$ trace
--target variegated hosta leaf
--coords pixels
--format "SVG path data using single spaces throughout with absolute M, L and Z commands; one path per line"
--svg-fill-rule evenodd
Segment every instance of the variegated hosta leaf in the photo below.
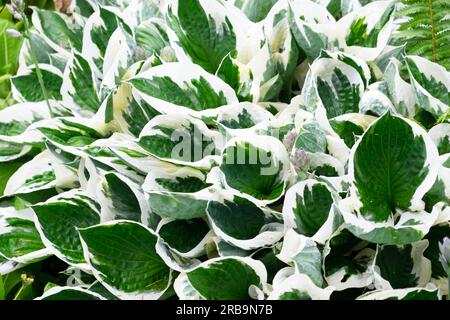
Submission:
M 414 90 L 418 106 L 431 113 L 436 117 L 439 117 L 448 112 L 450 103 L 450 98 L 449 94 L 450 90 L 450 73 L 443 67 L 438 64 L 429 61 L 423 58 L 416 56 L 406 56 L 406 62 L 411 80 Z
M 299 133 L 295 141 L 294 149 L 301 149 L 306 152 L 315 153 L 317 152 L 326 153 L 327 149 L 327 144 L 326 135 L 324 131 L 320 127 L 316 120 L 311 120 L 309 121 L 305 121 L 302 125 Z
M 35 298 L 35 300 L 59 300 L 57 301 L 64 300 L 105 300 L 105 298 L 100 295 L 96 293 L 82 288 L 74 287 L 59 287 L 57 286 L 45 291 L 43 295 L 39 297 Z
M 286 17 L 285 5 L 275 6 L 267 19 L 267 23 L 253 24 L 230 7 L 226 7 L 230 12 L 230 17 L 234 17 L 232 26 L 239 27 L 240 32 L 236 33 L 237 48 L 236 52 L 228 54 L 223 60 L 216 74 L 233 88 L 241 101 L 261 102 L 271 100 L 278 96 L 283 88 L 289 97 L 289 88 L 291 77 L 298 55 L 298 50 L 290 34 Z
M 100 105 L 100 100 L 98 90 L 98 86 L 93 69 L 88 61 L 80 54 L 73 50 L 69 61 L 65 68 L 63 81 L 61 89 L 62 100 L 71 107 L 71 109 L 82 116 L 87 116 L 89 117 L 96 113 Z
M 144 196 L 141 186 L 137 183 L 129 178 L 114 172 L 107 172 L 104 176 L 101 186 L 99 201 L 102 205 L 102 220 L 106 221 L 118 219 L 124 219 L 144 223 L 142 224 L 147 224 L 150 217 L 150 209 Z
M 145 50 L 149 56 L 153 54 L 163 57 L 165 52 L 162 50 L 170 51 L 174 49 L 170 48 L 169 39 L 167 33 L 167 29 L 166 25 L 163 20 L 157 18 L 153 18 L 145 21 L 136 28 L 136 39 L 137 45 Z
M 40 33 L 35 30 L 30 30 L 30 38 L 33 44 L 33 48 L 35 49 L 36 61 L 40 64 L 51 64 L 50 60 L 50 56 L 56 52 L 46 41 Z M 20 51 L 19 58 L 19 71 L 27 68 L 28 65 L 31 65 L 35 62 L 31 56 L 30 47 L 30 40 L 27 39 L 23 44 Z
M 50 118 L 49 111 L 45 102 L 29 102 L 21 104 L 17 104 L 6 108 L 0 111 L 0 162 L 10 161 L 21 157 L 30 151 L 33 144 L 37 144 L 42 141 L 42 136 L 37 130 L 32 128 L 40 121 Z
M 273 283 L 273 290 L 268 297 L 268 300 L 329 300 L 333 290 L 332 288 L 327 288 L 323 289 L 315 284 L 308 276 L 302 273 L 298 273 L 292 270 L 294 268 L 286 268 L 280 270 L 275 277 Z
M 295 1 L 291 6 L 290 15 L 291 27 L 294 32 L 298 44 L 306 54 L 309 59 L 313 60 L 318 57 L 322 49 L 339 49 L 343 51 L 367 61 L 375 60 L 383 51 L 387 45 L 394 26 L 393 21 L 394 1 L 375 1 L 346 14 L 345 10 L 342 12 L 345 14 L 340 20 L 336 22 L 329 12 L 323 6 L 307 1 Z M 311 12 L 315 12 L 315 17 Z
M 82 17 L 88 17 L 93 13 L 94 9 L 94 3 L 90 0 L 75 0 L 70 2 L 70 3 L 67 7 L 67 12 L 75 12 L 79 13 Z M 101 2 L 103 1 L 98 1 Z
M 225 135 L 229 135 L 230 137 L 239 135 L 249 131 L 246 129 L 263 126 L 265 122 L 273 119 L 272 114 L 261 106 L 247 102 L 244 102 L 236 104 L 230 105 L 223 109 L 218 115 L 216 122 L 220 125 L 218 129 L 223 129 Z
M 290 30 L 288 15 L 287 1 L 278 1 L 272 8 L 264 20 L 264 32 L 268 40 L 269 45 L 272 51 L 273 58 L 278 66 L 278 71 L 280 74 L 285 86 L 290 84 L 290 79 L 294 70 L 297 65 L 297 61 L 299 57 L 299 51 L 295 39 Z
M 33 66 L 21 74 L 17 75 L 11 79 L 13 93 L 17 100 L 25 102 L 27 101 L 34 102 L 44 101 L 45 97 L 39 84 L 39 79 L 37 73 L 37 69 Z M 55 100 L 61 100 L 60 88 L 61 88 L 63 81 L 63 75 L 61 71 L 52 65 L 44 64 L 40 64 L 39 67 L 45 87 L 47 98 Z
M 123 129 L 123 131 L 128 132 L 137 137 L 150 120 L 161 114 L 157 110 L 143 100 L 139 98 L 134 94 L 126 99 L 130 99 L 126 107 L 121 110 L 117 110 L 114 116 L 121 125 Z M 119 100 L 121 94 L 126 95 L 126 90 L 125 87 L 123 92 L 117 91 L 116 95 Z
M 33 8 L 32 20 L 33 24 L 49 45 L 56 51 L 64 53 L 74 49 L 81 51 L 82 43 L 82 26 L 77 25 L 70 21 L 70 18 L 59 13 L 37 8 Z
M 275 106 L 271 104 L 260 104 L 266 106 L 270 110 L 273 108 L 280 110 L 276 115 L 277 116 L 268 123 L 261 125 L 261 128 L 258 128 L 257 134 L 262 135 L 268 135 L 276 138 L 283 142 L 283 143 L 288 150 L 292 148 L 292 146 L 288 146 L 294 142 L 290 140 L 288 133 L 297 127 L 295 121 L 297 112 L 301 112 L 298 106 L 282 104 L 280 103 Z M 287 146 L 285 143 L 289 141 Z
M 291 154 L 291 160 L 297 173 L 302 174 L 302 178 L 306 178 L 303 175 L 308 171 L 317 175 L 333 176 L 344 173 L 343 165 L 348 161 L 349 149 L 345 143 L 333 129 L 331 125 L 333 122 L 326 119 L 324 107 L 321 106 L 316 110 L 315 117 L 309 112 L 302 110 L 298 112 L 295 117 L 295 131 L 293 130 L 283 137 L 283 141 L 286 145 L 290 139 L 295 139 Z M 345 118 L 351 114 L 346 114 L 340 118 Z
M 301 234 L 305 235 L 314 239 L 314 235 L 322 228 L 329 218 L 333 217 L 331 211 L 333 202 L 339 199 L 338 195 L 326 184 L 312 179 L 308 179 L 300 182 L 291 187 L 286 193 L 283 205 L 283 215 L 285 226 L 285 230 L 292 228 Z
M 167 163 L 160 162 L 159 164 L 151 167 L 142 188 L 146 193 L 148 198 L 148 202 L 152 212 L 162 217 L 181 219 L 188 219 L 197 218 L 205 216 L 206 208 L 208 201 L 214 198 L 215 190 L 211 183 L 208 182 L 205 172 L 193 168 L 177 166 Z
M 347 114 L 342 116 L 337 117 L 330 120 L 330 124 L 335 133 L 343 140 L 347 147 L 351 148 L 368 127 L 376 118 L 372 116 L 367 115 L 355 114 Z
M 252 79 L 253 75 L 250 69 L 247 65 L 240 63 L 237 59 L 237 53 L 233 54 L 229 53 L 223 60 L 216 73 L 219 78 L 220 78 L 234 89 L 239 100 L 240 101 L 255 101 L 259 100 L 259 89 L 257 84 L 253 85 Z M 255 90 L 257 95 L 255 98 L 252 94 L 255 94 Z
M 234 0 L 234 5 L 242 10 L 250 20 L 254 22 L 258 22 L 264 19 L 269 13 L 271 9 L 277 2 L 277 0 L 260 1 L 256 0 Z
M 135 0 L 131 0 L 124 6 L 124 10 L 121 12 L 121 16 L 125 22 L 134 30 L 140 24 L 144 21 L 153 18 L 162 18 L 167 6 L 168 2 L 166 1 L 157 1 Z
M 167 219 L 163 220 L 158 227 L 158 233 L 160 237 L 169 247 L 173 251 L 183 257 L 191 258 L 200 256 L 205 253 L 206 243 L 210 234 L 210 229 L 206 221 L 201 218 L 195 218 L 191 219 L 183 220 Z
M 381 53 L 373 62 L 369 62 L 370 67 L 373 73 L 373 75 L 376 80 L 380 80 L 383 76 L 386 69 L 392 60 L 402 61 L 405 54 L 405 50 L 404 46 L 393 46 L 387 45 Z
M 121 24 L 113 33 L 110 38 L 105 52 L 102 70 L 102 80 L 101 85 L 105 92 L 108 92 L 105 90 L 112 90 L 116 88 L 126 75 L 130 66 L 134 61 L 135 42 L 133 38 L 129 35 L 124 27 Z
M 431 139 L 432 139 L 436 146 L 440 155 L 442 155 L 450 153 L 450 123 L 442 123 L 437 125 L 430 129 L 428 133 Z
M 250 251 L 244 250 L 234 246 L 224 241 L 217 237 L 215 237 L 211 240 L 213 241 L 218 254 L 220 257 L 237 256 L 245 257 L 250 256 L 252 252 Z
M 357 193 L 362 202 L 361 213 L 369 219 L 375 221 L 382 221 L 387 219 L 390 213 L 397 208 L 405 210 L 412 207 L 420 206 L 420 199 L 434 181 L 437 173 L 436 169 L 438 160 L 436 147 L 422 128 L 407 120 L 388 113 L 372 124 L 355 146 L 353 150 L 353 157 L 349 170 L 353 176 Z M 371 184 L 365 184 L 363 179 L 371 179 L 371 174 L 376 174 L 379 180 L 378 184 L 373 179 Z M 367 149 L 370 143 L 372 154 Z M 369 169 L 370 161 L 374 165 Z M 401 177 L 408 181 L 400 181 Z M 376 168 L 381 169 L 378 173 Z M 373 190 L 364 189 L 368 187 Z M 411 166 L 412 162 L 416 166 Z M 407 173 L 402 171 L 406 169 Z
M 55 67 L 62 72 L 63 72 L 67 64 L 69 57 L 65 54 L 64 54 L 56 52 L 54 53 L 50 53 L 49 56 L 49 64 Z
M 286 232 L 283 241 L 283 246 L 280 253 L 277 257 L 284 262 L 290 264 L 294 264 L 297 273 L 307 275 L 317 287 L 322 287 L 323 283 L 322 270 L 322 256 L 315 242 L 311 239 L 297 233 L 292 228 Z
M 0 257 L 3 257 L 11 261 L 27 264 L 41 260 L 51 254 L 49 250 L 43 244 L 34 223 L 33 213 L 30 209 L 20 210 L 21 211 L 16 210 L 12 207 L 5 207 L 0 209 Z
M 61 160 L 53 156 L 50 151 L 46 150 L 36 156 L 31 160 L 20 167 L 9 179 L 4 191 L 4 196 L 10 196 L 30 193 L 53 188 L 73 188 L 77 186 L 78 178 L 73 170 L 65 165 Z
M 324 278 L 328 285 L 335 287 L 338 292 L 349 288 L 362 288 L 368 286 L 373 283 L 373 273 L 370 267 L 373 261 L 375 254 L 375 250 L 362 240 L 358 238 L 344 228 L 339 228 L 326 242 L 323 252 L 323 262 Z
M 350 12 L 339 20 L 336 27 L 339 31 L 339 45 L 347 53 L 357 56 L 366 61 L 371 61 L 376 59 L 387 46 L 390 36 L 394 28 L 394 14 L 395 2 L 390 0 L 384 1 L 374 1 L 357 10 Z
M 361 98 L 359 105 L 360 112 L 366 114 L 373 114 L 371 115 L 381 116 L 387 112 L 395 110 L 393 105 L 386 94 L 380 90 L 379 85 L 382 85 L 382 83 L 375 83 L 370 86 L 368 90 L 364 92 L 363 96 Z
M 144 181 L 145 175 L 147 173 L 153 162 L 160 161 L 151 156 L 136 144 L 133 137 L 128 135 L 115 133 L 111 137 L 104 139 L 100 139 L 83 148 L 83 153 L 93 159 L 95 163 L 95 165 L 101 167 L 102 170 L 108 171 L 112 170 L 141 183 Z
M 110 157 L 114 157 L 117 159 L 111 161 L 117 163 L 122 163 L 126 168 L 129 173 L 124 175 L 132 176 L 130 169 L 141 175 L 146 175 L 155 164 L 162 162 L 156 158 L 149 155 L 145 150 L 132 140 L 124 138 L 124 136 L 115 134 L 110 138 L 114 137 L 116 139 L 107 139 L 103 141 L 109 140 L 105 146 L 100 143 L 96 145 L 95 149 L 98 155 L 107 148 L 110 151 L 108 155 Z M 93 148 L 90 152 L 94 152 Z
M 26 132 L 29 126 L 34 123 L 42 120 L 50 118 L 49 111 L 45 103 L 43 102 L 33 103 L 35 102 L 26 102 L 28 103 L 16 104 L 0 111 L 0 137 L 5 137 L 19 136 Z
M 209 242 L 212 236 L 212 233 L 205 219 L 201 218 L 185 219 L 178 220 L 170 218 L 163 218 L 156 229 L 159 235 L 156 247 L 157 252 L 167 265 L 173 270 L 180 272 L 191 270 L 201 264 L 200 257 L 207 253 L 208 240 Z
M 160 159 L 177 164 L 191 165 L 197 167 L 210 167 L 213 163 L 218 161 L 218 153 L 223 142 L 220 133 L 208 129 L 205 123 L 192 117 L 184 115 L 161 115 L 152 119 L 141 132 L 138 143 L 141 147 L 154 156 Z
M 214 110 L 208 109 L 215 109 L 221 106 L 236 103 L 238 100 L 233 90 L 225 83 L 220 79 L 206 72 L 197 65 L 184 62 L 178 62 L 174 63 L 168 63 L 148 69 L 127 81 L 135 88 L 141 98 L 161 113 L 172 114 L 189 114 L 193 115 L 202 114 L 214 114 Z
M 450 160 L 450 152 L 440 157 L 439 158 L 441 165 L 438 169 L 438 173 L 437 178 L 434 183 L 430 190 L 426 193 L 423 199 L 425 203 L 425 210 L 432 211 L 437 204 L 441 203 L 445 207 L 441 208 L 437 207 L 438 211 L 444 211 L 438 214 L 440 215 L 446 210 L 446 206 L 450 205 Z M 440 223 L 448 220 L 450 216 L 444 214 L 444 218 L 438 217 L 435 223 Z
M 236 50 L 236 36 L 233 24 L 227 15 L 227 11 L 222 3 L 216 0 L 177 0 L 172 2 L 167 15 L 167 22 L 174 34 L 171 38 L 171 45 L 180 47 L 178 55 L 183 54 L 194 63 L 200 66 L 208 72 L 214 74 L 217 70 L 226 55 Z M 180 61 L 187 58 L 180 57 Z
M 104 134 L 110 134 L 116 132 L 131 134 L 138 136 L 140 132 L 149 120 L 156 115 L 159 114 L 156 110 L 132 93 L 132 88 L 129 84 L 122 82 L 133 76 L 144 68 L 145 62 L 140 61 L 134 64 L 116 79 L 107 87 L 102 84 L 104 98 L 97 112 L 92 120 L 96 128 Z M 121 73 L 123 70 L 113 68 L 112 72 L 117 72 Z M 115 82 L 121 82 L 118 86 L 114 88 Z
M 312 1 L 306 0 L 295 1 L 286 1 L 288 4 L 289 20 L 292 32 L 298 45 L 310 60 L 311 62 L 318 57 L 322 49 L 331 49 L 331 48 L 336 40 L 336 36 L 333 31 L 336 22 L 332 15 L 326 10 L 326 8 Z
M 431 262 L 424 257 L 424 252 L 428 244 L 424 239 L 411 244 L 400 246 L 378 245 L 373 267 L 375 280 L 375 288 L 387 290 L 416 287 L 424 287 L 429 281 L 431 277 Z
M 232 195 L 228 196 L 224 195 L 223 199 L 216 201 L 209 201 L 207 209 L 208 218 L 215 234 L 225 241 L 235 246 L 245 250 L 250 250 L 274 244 L 281 239 L 283 232 L 283 227 L 279 215 L 266 209 L 262 209 L 247 199 Z
M 387 66 L 382 78 L 386 87 L 387 93 L 397 112 L 403 116 L 412 117 L 415 115 L 416 111 L 415 105 L 416 103 L 414 95 L 413 87 L 401 78 L 399 67 L 397 63 L 391 61 Z
M 345 169 L 343 163 L 336 158 L 330 155 L 322 153 L 316 153 L 312 154 L 307 154 L 307 165 L 305 165 L 309 172 L 314 173 L 314 175 L 319 176 L 332 177 L 336 177 L 341 176 L 345 174 Z
M 84 269 L 86 263 L 78 234 L 78 228 L 83 228 L 100 223 L 100 207 L 97 201 L 85 194 L 76 190 L 71 190 L 51 198 L 45 202 L 36 204 L 32 207 L 35 213 L 36 219 L 35 223 L 38 230 L 44 243 L 49 250 L 61 259 L 70 264 L 82 266 Z
M 222 154 L 222 162 L 220 168 L 224 177 L 224 181 L 228 187 L 252 198 L 261 203 L 270 203 L 275 201 L 281 197 L 286 187 L 290 181 L 292 172 L 288 154 L 282 143 L 276 138 L 265 136 L 250 135 L 246 137 L 237 137 L 230 140 L 226 145 Z
M 349 229 L 357 236 L 374 242 L 386 244 L 405 244 L 421 239 L 426 234 L 436 218 L 436 211 L 429 213 L 424 211 L 424 204 L 421 199 L 432 186 L 437 176 L 439 163 L 438 153 L 436 147 L 423 129 L 413 122 L 394 115 L 388 112 L 371 125 L 353 148 L 349 166 L 349 173 L 353 181 L 352 196 L 341 201 L 340 207 Z
M 138 223 L 122 220 L 118 220 L 78 230 L 83 244 L 84 255 L 92 270 L 94 275 L 108 290 L 121 299 L 158 299 L 167 289 L 171 282 L 171 271 L 157 253 L 155 247 L 158 237 L 149 229 Z
M 63 151 L 74 155 L 78 155 L 82 154 L 81 149 L 85 148 L 98 139 L 103 136 L 96 130 L 92 128 L 93 124 L 91 121 L 75 117 L 68 117 L 66 118 L 55 118 L 48 121 L 42 122 L 36 125 L 38 131 L 49 141 L 54 145 Z
M 267 276 L 267 272 L 262 262 L 250 258 L 232 257 L 211 259 L 192 270 L 185 273 L 181 273 L 175 281 L 174 288 L 178 296 L 182 299 L 196 299 L 231 300 L 242 300 L 252 298 L 256 298 L 256 293 L 261 290 L 266 284 Z
M 373 77 L 370 67 L 366 61 L 357 56 L 349 54 L 344 52 L 338 51 L 330 51 L 322 50 L 320 54 L 320 58 L 328 58 L 337 60 L 343 62 L 348 65 L 354 68 L 359 74 L 364 85 L 364 88 L 367 88 Z
M 365 88 L 367 80 L 361 77 L 361 74 L 365 74 L 362 68 L 349 58 L 341 60 L 325 57 L 317 59 L 311 66 L 302 92 L 305 98 L 305 103 L 309 111 L 314 111 L 320 104 L 324 107 L 328 118 L 332 118 L 346 113 L 359 112 L 358 105 Z
M 428 259 L 431 266 L 431 282 L 435 284 L 439 288 L 441 293 L 445 295 L 449 293 L 448 282 L 446 285 L 446 282 L 448 279 L 446 272 L 443 266 L 438 257 L 440 254 L 440 250 L 439 245 L 445 237 L 450 237 L 450 227 L 448 221 L 439 224 L 432 227 L 429 232 L 424 239 L 428 244 L 423 253 L 423 256 Z
M 283 85 L 283 81 L 277 68 L 283 68 L 276 59 L 269 42 L 266 42 L 258 51 L 248 64 L 247 67 L 250 69 L 252 81 L 250 91 L 250 95 L 252 98 L 253 102 L 260 102 L 274 99 L 279 93 Z M 273 45 L 277 45 L 274 42 Z M 245 67 L 242 67 L 245 71 Z
M 109 7 L 105 7 L 101 6 L 95 6 L 95 10 L 87 20 L 83 29 L 82 46 L 82 54 L 85 59 L 94 65 L 95 74 L 100 75 L 102 71 L 102 67 L 108 44 L 112 35 L 121 24 L 126 28 L 127 27 L 119 16 Z

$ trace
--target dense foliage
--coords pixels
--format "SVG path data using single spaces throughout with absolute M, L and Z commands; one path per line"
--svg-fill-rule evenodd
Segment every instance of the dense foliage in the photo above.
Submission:
M 441 243 L 450 233 L 450 78 L 448 70 L 448 28 L 432 43 L 432 52 L 415 48 L 428 36 L 407 30 L 413 26 L 404 5 L 393 1 L 324 0 L 234 1 L 212 0 L 73 0 L 66 15 L 33 7 L 32 23 L 19 54 L 17 74 L 11 79 L 12 97 L 17 103 L 0 111 L 0 275 L 0 297 L 14 298 L 13 287 L 21 287 L 18 297 L 28 290 L 26 298 L 58 299 L 439 299 L 448 294 L 450 241 Z M 448 17 L 436 14 L 447 25 Z M 416 0 L 407 4 L 424 6 Z
M 0 0 L 0 110 L 12 103 L 12 94 L 10 88 L 10 78 L 17 72 L 19 52 L 23 42 L 21 38 L 15 37 L 8 35 L 7 29 L 19 30 L 23 30 L 23 23 L 21 20 L 15 19 L 11 13 L 6 8 L 6 4 L 10 1 Z M 42 8 L 52 9 L 53 5 L 53 1 L 49 0 L 27 0 L 26 3 L 30 6 L 38 6 Z M 26 14 L 31 14 L 31 10 L 27 10 Z

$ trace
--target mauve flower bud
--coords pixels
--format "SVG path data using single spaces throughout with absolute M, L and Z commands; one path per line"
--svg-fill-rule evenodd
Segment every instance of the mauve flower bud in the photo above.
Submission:
M 17 30 L 13 29 L 7 29 L 6 32 L 7 35 L 14 38 L 17 38 L 22 36 L 22 33 Z
M 288 151 L 292 150 L 293 147 L 297 136 L 296 133 L 295 129 L 293 129 L 287 133 L 284 137 L 283 139 L 283 143 L 286 148 Z
M 13 17 L 16 13 L 17 13 L 15 9 L 12 5 L 8 4 L 7 3 L 6 8 Z
M 14 18 L 14 19 L 18 20 L 22 20 L 23 19 L 22 15 L 16 12 L 13 16 Z
M 298 149 L 294 151 L 294 152 L 291 156 L 291 161 L 293 165 L 295 170 L 297 173 L 306 172 L 309 168 L 309 161 L 308 157 L 306 153 L 303 149 Z

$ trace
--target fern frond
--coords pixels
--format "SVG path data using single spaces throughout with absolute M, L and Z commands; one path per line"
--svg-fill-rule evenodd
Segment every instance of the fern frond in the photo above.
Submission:
M 399 26 L 393 36 L 393 44 L 400 45 L 405 44 L 407 54 L 412 55 L 418 55 L 440 64 L 444 66 L 448 71 L 450 68 L 450 1 L 446 0 L 400 0 L 396 16 L 398 19 Z

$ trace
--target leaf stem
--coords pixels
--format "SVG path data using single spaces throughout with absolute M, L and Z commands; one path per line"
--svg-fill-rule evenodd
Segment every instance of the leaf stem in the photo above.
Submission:
M 13 76 L 10 74 L 7 74 L 0 76 L 0 83 L 4 81 L 10 80 L 9 79 Z
M 450 107 L 443 115 L 438 118 L 437 123 L 442 123 L 450 119 Z
M 0 110 L 4 109 L 8 104 L 8 100 L 9 100 L 12 94 L 12 91 L 9 91 L 7 96 L 6 97 L 0 105 Z
M 29 40 L 31 58 L 35 66 L 37 76 L 38 80 L 40 86 L 49 111 L 50 117 L 54 119 L 54 114 L 51 106 L 49 102 L 49 99 L 47 91 L 45 87 L 41 70 L 39 67 L 32 39 L 31 40 L 31 35 L 29 31 L 29 24 L 27 16 L 23 13 L 21 13 L 24 23 L 24 29 L 25 37 Z

